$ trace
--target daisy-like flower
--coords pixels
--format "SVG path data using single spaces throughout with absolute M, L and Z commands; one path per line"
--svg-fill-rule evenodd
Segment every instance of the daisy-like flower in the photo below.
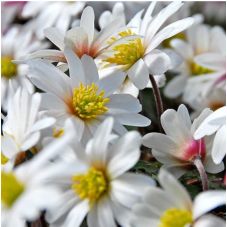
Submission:
M 64 71 L 68 70 L 68 65 L 63 63 L 67 63 L 67 59 L 66 59 L 63 51 L 65 47 L 68 47 L 74 51 L 80 59 L 85 53 L 95 59 L 109 47 L 116 44 L 108 44 L 107 41 L 118 32 L 118 33 L 125 29 L 121 28 L 119 32 L 118 29 L 122 23 L 122 18 L 119 17 L 106 26 L 95 36 L 94 19 L 94 10 L 90 7 L 86 7 L 83 12 L 81 18 L 80 23 L 80 27 L 75 27 L 68 31 L 66 33 L 59 29 L 54 27 L 48 28 L 44 30 L 44 33 L 48 39 L 54 43 L 61 50 L 42 50 L 23 57 L 19 60 L 13 62 L 20 63 L 24 63 L 28 60 L 37 58 L 46 59 L 53 62 L 60 62 L 61 64 L 59 67 Z M 128 39 L 128 37 L 124 37 L 115 43 L 123 42 Z M 132 36 L 132 38 L 137 38 L 140 36 Z
M 35 21 L 34 27 L 33 28 L 36 35 L 38 39 L 44 39 L 45 37 L 43 30 L 46 28 L 54 26 L 59 29 L 63 30 L 65 32 L 69 29 L 70 23 L 72 18 L 78 15 L 83 9 L 85 5 L 85 2 L 77 1 L 33 1 L 35 2 L 30 1 L 32 2 L 27 2 L 23 9 L 22 13 L 22 17 L 27 18 L 33 17 Z
M 221 162 L 224 157 L 226 153 L 226 106 L 217 110 L 205 119 L 196 131 L 194 135 L 195 140 L 196 139 L 200 139 L 203 137 L 207 135 L 211 135 L 217 132 L 215 136 L 215 137 L 212 150 L 212 156 L 215 163 L 218 164 Z
M 25 156 L 25 152 L 33 147 L 38 141 L 40 137 L 40 130 L 49 127 L 55 123 L 55 119 L 51 117 L 40 119 L 39 113 L 39 109 L 41 101 L 41 96 L 38 92 L 32 95 L 28 93 L 27 89 L 19 87 L 14 95 L 9 98 L 9 105 L 8 112 L 6 117 L 4 117 L 3 132 L 4 135 L 1 141 L 2 156 L 3 155 L 5 159 L 3 164 L 7 163 L 8 159 L 17 163 L 23 161 Z
M 224 165 L 222 161 L 219 165 L 215 164 L 211 156 L 211 152 L 213 143 L 213 136 L 209 137 L 210 136 L 203 137 L 199 140 L 195 140 L 193 136 L 195 132 L 200 125 L 204 120 L 207 117 L 213 112 L 209 109 L 205 109 L 198 118 L 194 120 L 193 125 L 192 123 L 187 109 L 184 105 L 180 105 L 177 112 L 175 110 L 169 109 L 164 112 L 161 117 L 161 123 L 166 135 L 158 133 L 149 133 L 143 137 L 143 145 L 152 148 L 152 153 L 158 161 L 164 164 L 164 168 L 178 177 L 182 176 L 185 172 L 194 168 L 194 164 L 198 169 L 203 165 L 206 172 L 211 173 L 216 173 L 220 172 L 224 170 Z
M 159 14 L 152 18 L 151 15 L 156 3 L 152 2 L 142 20 L 141 17 L 143 10 L 136 14 L 132 20 L 128 24 L 128 30 L 120 33 L 116 37 L 112 37 L 112 41 L 114 41 L 120 37 L 125 37 L 129 35 L 142 35 L 144 38 L 131 39 L 132 43 L 122 43 L 113 47 L 111 47 L 110 52 L 105 52 L 99 59 L 102 63 L 100 68 L 105 68 L 106 73 L 116 71 L 122 71 L 126 72 L 129 78 L 138 89 L 144 89 L 148 85 L 149 79 L 149 74 L 156 75 L 162 74 L 168 70 L 171 66 L 171 61 L 169 56 L 160 50 L 154 49 L 164 40 L 173 36 L 191 26 L 193 22 L 193 18 L 187 18 L 173 23 L 158 31 L 165 21 L 183 5 L 180 1 L 172 3 L 161 11 Z
M 223 84 L 226 79 L 226 68 L 225 64 L 226 60 L 226 42 L 225 44 L 226 36 L 224 30 L 220 27 L 216 26 L 211 29 L 208 25 L 201 24 L 187 30 L 187 36 L 185 41 L 179 39 L 175 39 L 171 41 L 171 45 L 176 52 L 183 57 L 183 63 L 176 69 L 173 70 L 180 75 L 173 78 L 167 85 L 164 92 L 167 97 L 174 98 L 183 93 L 183 100 L 189 104 L 196 99 L 200 99 L 202 95 L 203 96 L 208 95 L 212 88 L 218 84 Z
M 94 135 L 94 138 L 88 142 L 85 148 L 78 142 L 71 148 L 74 152 L 74 157 L 67 161 L 60 161 L 56 162 L 47 170 L 44 178 L 51 184 L 55 184 L 62 188 L 62 193 L 60 197 L 56 198 L 55 202 L 51 204 L 49 209 L 46 214 L 46 220 L 53 226 L 61 226 L 68 227 L 70 226 L 79 227 L 87 214 L 87 222 L 88 226 L 95 226 L 99 227 L 106 226 L 116 226 L 115 220 L 122 226 L 129 227 L 130 213 L 131 208 L 134 204 L 139 202 L 142 194 L 147 187 L 155 186 L 154 180 L 148 176 L 125 172 L 134 166 L 139 159 L 140 155 L 141 136 L 135 131 L 128 132 L 122 137 L 115 140 L 113 144 L 109 143 L 111 139 L 111 133 L 114 122 L 113 118 L 109 116 L 98 128 Z M 63 150 L 57 152 L 50 148 L 46 154 L 42 153 L 39 154 L 43 160 L 54 157 L 53 152 L 56 156 Z M 77 137 L 74 136 L 73 140 L 75 141 Z M 57 141 L 60 141 L 65 135 Z
M 41 94 L 43 97 L 42 107 L 46 110 L 45 112 L 48 116 L 52 116 L 57 119 L 57 124 L 63 127 L 65 119 L 70 118 L 83 135 L 83 140 L 86 141 L 91 138 L 98 125 L 108 116 L 113 116 L 115 119 L 114 129 L 117 134 L 124 134 L 127 130 L 121 125 L 143 126 L 147 126 L 150 124 L 150 120 L 143 116 L 138 114 L 141 110 L 141 105 L 138 100 L 130 95 L 112 94 L 123 82 L 125 78 L 125 74 L 121 72 L 117 72 L 110 77 L 99 80 L 99 77 L 96 66 L 92 58 L 84 54 L 81 61 L 72 50 L 66 47 L 65 50 L 65 54 L 69 67 L 69 77 L 50 63 L 38 59 L 27 61 L 32 70 L 32 75 L 29 75 L 30 80 L 39 88 L 46 92 L 45 94 Z
M 192 202 L 190 196 L 183 186 L 170 174 L 164 170 L 160 170 L 158 177 L 159 182 L 163 189 L 155 188 L 150 188 L 146 190 L 142 198 L 142 203 L 133 206 L 133 214 L 131 222 L 131 227 L 150 227 L 148 226 L 157 227 L 187 227 L 191 226 L 196 227 L 222 227 L 226 226 L 225 221 L 220 218 L 210 214 L 205 214 L 219 206 L 225 205 L 226 201 L 226 194 L 224 190 L 219 190 L 203 192 L 196 196 L 194 202 Z
M 11 60 L 16 59 L 22 56 L 40 49 L 45 48 L 49 46 L 49 42 L 42 42 L 38 41 L 33 37 L 32 32 L 25 32 L 27 24 L 22 27 L 18 26 L 13 27 L 8 30 L 6 34 L 2 37 L 1 48 L 1 105 L 4 111 L 8 110 L 7 109 L 9 93 L 9 79 L 11 80 L 13 88 L 16 90 L 19 86 L 25 86 L 31 94 L 34 92 L 34 87 L 30 81 L 26 77 L 28 70 L 28 65 L 17 65 L 11 62 Z
M 56 197 L 60 195 L 60 190 L 55 186 L 46 185 L 44 176 L 47 170 L 47 162 L 44 160 L 40 161 L 40 157 L 38 154 L 39 157 L 35 157 L 31 160 L 18 166 L 13 170 L 2 169 L 1 176 L 1 226 L 4 227 L 27 227 L 26 221 L 32 222 L 35 221 L 39 218 L 41 211 L 48 209 L 49 205 L 54 201 Z M 48 146 L 43 150 L 41 152 L 45 153 L 52 149 L 57 152 L 62 149 L 65 144 L 72 140 L 72 136 L 68 136 L 60 141 L 56 141 Z

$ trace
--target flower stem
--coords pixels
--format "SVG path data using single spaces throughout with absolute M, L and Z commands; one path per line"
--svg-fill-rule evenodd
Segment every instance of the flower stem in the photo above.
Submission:
M 149 77 L 150 75 L 150 80 L 153 88 L 154 98 L 155 98 L 156 106 L 157 111 L 158 119 L 159 128 L 160 132 L 163 132 L 161 124 L 160 118 L 163 112 L 163 106 L 161 97 L 159 89 L 154 78 L 154 76 L 150 74 Z
M 209 190 L 209 185 L 207 175 L 206 173 L 203 165 L 200 158 L 198 157 L 199 158 L 195 158 L 193 161 L 193 162 L 197 169 L 200 175 L 202 181 L 203 189 L 204 191 Z

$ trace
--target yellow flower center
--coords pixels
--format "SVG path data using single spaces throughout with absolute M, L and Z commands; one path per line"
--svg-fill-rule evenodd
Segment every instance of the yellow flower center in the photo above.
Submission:
M 12 78 L 17 75 L 17 65 L 11 62 L 12 59 L 11 59 L 7 57 L 1 57 L 1 76 L 2 76 L 8 79 Z
M 108 185 L 107 186 L 107 181 L 102 171 L 97 170 L 93 167 L 92 166 L 86 174 L 78 174 L 73 176 L 73 181 L 75 181 L 75 182 L 72 186 L 72 190 L 73 188 L 78 195 L 79 195 L 80 199 L 89 199 L 90 203 L 90 206 L 92 206 L 93 202 L 94 202 L 100 198 L 107 189 Z
M 1 153 L 1 164 L 3 165 L 7 163 L 9 159 L 4 156 L 2 152 Z
M 136 39 L 133 39 L 129 41 L 134 41 L 134 43 L 127 43 L 118 45 L 113 48 L 114 51 L 118 51 L 118 53 L 114 54 L 114 57 L 111 57 L 103 60 L 101 61 L 106 62 L 109 64 L 107 64 L 102 68 L 104 68 L 111 64 L 122 65 L 126 66 L 126 69 L 130 68 L 135 63 L 141 58 L 143 57 L 144 53 L 143 45 L 141 39 L 140 38 Z M 119 33 L 119 36 L 122 37 L 130 36 L 131 35 L 137 35 L 134 33 L 132 34 L 131 30 L 129 29 L 130 30 Z M 109 44 L 113 43 L 117 39 L 112 37 L 111 39 L 113 40 L 112 42 L 108 42 Z
M 193 76 L 198 75 L 206 74 L 214 72 L 214 71 L 203 67 L 199 65 L 194 62 L 191 62 L 190 66 L 191 70 L 191 73 Z
M 1 175 L 1 200 L 5 206 L 10 207 L 13 205 L 13 204 L 22 193 L 23 193 L 24 189 L 24 185 L 16 179 L 16 178 L 13 173 L 6 173 L 2 172 Z
M 76 88 L 74 89 L 73 100 L 73 105 L 74 109 L 76 112 L 76 114 L 82 118 L 97 118 L 97 115 L 104 114 L 109 109 L 104 106 L 111 99 L 107 98 L 102 97 L 105 93 L 106 92 L 102 91 L 98 94 L 97 95 L 98 86 L 97 86 L 93 83 L 91 86 L 89 85 L 86 87 L 81 84 L 83 83 L 80 83 L 80 88 Z
M 193 221 L 192 215 L 190 212 L 183 210 L 181 210 L 177 208 L 171 208 L 164 212 L 165 213 L 161 216 L 160 221 L 159 227 L 183 227 L 187 224 L 191 224 Z
M 53 130 L 53 136 L 54 138 L 58 138 L 62 136 L 64 133 L 64 129 L 61 129 L 56 132 L 56 127 L 54 127 Z

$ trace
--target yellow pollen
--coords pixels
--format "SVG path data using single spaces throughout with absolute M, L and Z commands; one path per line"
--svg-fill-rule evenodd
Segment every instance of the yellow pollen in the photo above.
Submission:
M 193 76 L 197 75 L 208 74 L 214 72 L 214 71 L 203 67 L 199 65 L 194 62 L 191 62 L 190 66 L 191 70 L 191 73 Z
M 61 129 L 56 132 L 56 127 L 54 127 L 53 130 L 53 136 L 54 138 L 58 138 L 62 136 L 64 133 L 64 129 Z
M 7 163 L 9 159 L 4 156 L 2 152 L 1 153 L 1 164 L 3 165 Z
M 87 87 L 83 86 L 81 82 L 80 84 L 80 88 L 76 88 L 74 89 L 73 100 L 73 105 L 74 109 L 76 112 L 76 114 L 82 118 L 97 118 L 97 115 L 104 114 L 107 110 L 108 112 L 108 108 L 104 106 L 110 100 L 109 98 L 105 98 L 101 97 L 106 93 L 102 91 L 98 94 L 97 95 L 98 86 L 96 86 L 93 82 L 91 86 L 87 84 Z
M 6 173 L 2 172 L 1 175 L 1 200 L 5 206 L 10 207 L 13 205 L 13 204 L 23 192 L 24 190 L 24 185 L 19 182 L 16 178 L 13 173 Z
M 163 214 L 160 219 L 160 223 L 158 227 L 183 227 L 187 224 L 192 224 L 193 220 L 192 215 L 190 212 L 183 210 L 181 210 L 177 208 L 172 208 L 167 210 L 163 213 Z
M 113 48 L 114 51 L 118 51 L 118 53 L 114 54 L 114 57 L 111 57 L 103 60 L 101 61 L 106 62 L 109 63 L 102 68 L 104 68 L 110 64 L 123 65 L 127 66 L 127 70 L 129 68 L 136 62 L 141 58 L 143 57 L 144 53 L 143 45 L 141 39 L 139 38 L 137 39 L 133 39 L 129 41 L 136 41 L 133 43 L 127 43 L 118 45 Z M 132 34 L 131 30 L 129 29 L 130 30 L 119 33 L 119 36 L 122 37 L 130 36 L 131 35 L 137 35 L 134 33 Z M 116 41 L 116 38 L 112 37 L 112 41 L 111 42 L 107 42 L 110 44 Z
M 11 62 L 12 59 L 11 59 L 7 57 L 1 57 L 1 76 L 2 76 L 8 79 L 12 78 L 17 75 L 17 65 Z
M 93 167 L 92 166 L 86 174 L 78 174 L 73 176 L 73 181 L 75 181 L 75 182 L 72 186 L 72 190 L 73 188 L 78 195 L 79 195 L 80 199 L 89 199 L 90 203 L 90 208 L 91 208 L 93 203 L 101 197 L 106 190 L 107 192 L 107 182 L 103 173 L 103 172 L 97 170 Z

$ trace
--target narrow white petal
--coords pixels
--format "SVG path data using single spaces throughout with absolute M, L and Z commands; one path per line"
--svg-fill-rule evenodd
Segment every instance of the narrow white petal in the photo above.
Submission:
M 204 214 L 214 209 L 219 206 L 226 204 L 226 194 L 224 190 L 223 191 L 219 191 L 218 190 L 214 191 L 208 191 L 200 193 L 195 199 L 193 209 L 193 218 L 196 219 L 203 215 Z

